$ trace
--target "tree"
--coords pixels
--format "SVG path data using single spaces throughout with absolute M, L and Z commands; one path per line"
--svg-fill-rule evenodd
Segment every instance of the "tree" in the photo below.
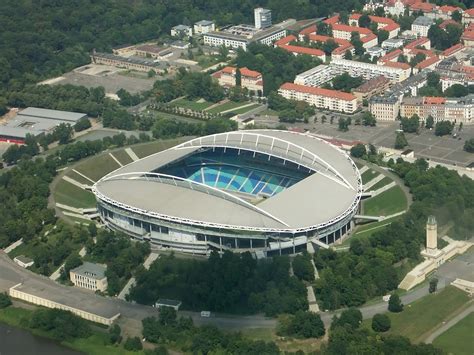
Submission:
M 129 351 L 138 351 L 143 349 L 143 346 L 140 340 L 140 338 L 136 337 L 132 337 L 134 338 L 127 338 L 127 339 L 124 344 L 124 348 Z
M 388 309 L 389 311 L 394 313 L 398 313 L 403 311 L 403 305 L 399 297 L 396 293 L 395 293 L 391 295 L 388 304 Z
M 310 281 L 314 281 L 314 269 L 311 263 L 310 259 L 311 259 L 310 255 L 306 253 L 302 255 L 298 255 L 293 259 L 292 264 L 294 275 L 301 280 Z
M 109 330 L 110 342 L 112 344 L 120 343 L 122 339 L 121 333 L 121 329 L 119 325 L 117 324 L 115 324 L 111 326 Z
M 460 10 L 455 10 L 452 14 L 452 16 L 451 16 L 453 20 L 459 23 L 460 23 L 462 19 L 462 14 L 458 11 Z
M 377 32 L 377 34 L 378 44 L 381 45 L 382 43 L 383 42 L 389 38 L 389 32 L 385 30 L 382 29 Z
M 351 156 L 355 157 L 356 158 L 362 158 L 363 156 L 367 154 L 366 148 L 364 144 L 360 143 L 351 148 L 350 152 Z
M 358 23 L 359 23 L 359 27 L 368 28 L 370 28 L 369 27 L 371 23 L 372 22 L 370 18 L 367 14 L 364 14 L 360 16 Z
M 78 132 L 82 131 L 91 127 L 91 123 L 89 119 L 86 117 L 84 117 L 80 119 L 75 123 L 74 128 L 75 131 Z
M 319 314 L 314 313 L 306 311 L 299 311 L 293 316 L 289 316 L 289 319 L 285 321 L 280 320 L 278 328 L 278 333 L 282 335 L 292 336 L 300 338 L 318 338 L 322 337 L 325 333 L 325 328 Z
M 349 130 L 349 124 L 348 120 L 345 119 L 341 117 L 338 121 L 338 129 L 341 131 L 345 132 Z M 331 118 L 332 120 L 332 117 Z
M 391 326 L 391 322 L 390 319 L 387 315 L 383 314 L 375 314 L 373 318 L 372 319 L 372 329 L 377 332 L 385 332 L 389 330 Z
M 469 94 L 469 91 L 467 87 L 461 84 L 454 84 L 447 89 L 445 90 L 444 95 L 447 97 L 461 97 L 465 96 Z
M 370 113 L 371 112 L 365 111 L 362 117 L 362 121 L 364 126 L 376 126 L 376 120 L 375 116 Z
M 401 120 L 401 125 L 404 133 L 405 132 L 410 133 L 414 133 L 418 131 L 420 123 L 419 124 L 420 120 L 419 115 L 415 114 L 413 116 L 409 118 L 403 117 Z
M 436 72 L 432 71 L 427 74 L 427 86 L 433 87 L 437 87 L 440 83 L 440 75 Z
M 466 140 L 464 144 L 464 150 L 467 152 L 474 153 L 474 138 L 469 138 L 471 139 Z
M 432 129 L 434 125 L 434 118 L 430 115 L 429 115 L 426 120 L 425 125 L 426 128 L 428 129 Z
M 0 309 L 6 308 L 12 304 L 10 297 L 8 296 L 6 292 L 4 293 L 0 293 Z
M 437 136 L 441 136 L 448 135 L 452 133 L 454 127 L 454 123 L 449 122 L 451 121 L 443 120 L 445 121 L 440 121 L 436 123 L 435 128 L 435 135 Z
M 332 36 L 332 30 L 331 26 L 322 21 L 317 24 L 317 34 L 328 36 Z
M 177 316 L 176 310 L 172 307 L 161 307 L 160 309 L 159 316 L 159 320 L 160 324 L 165 325 L 170 325 L 175 323 L 176 322 Z
M 436 278 L 431 278 L 429 282 L 429 293 L 433 293 L 436 292 L 438 283 L 438 279 Z
M 57 139 L 59 142 L 59 144 L 66 144 L 70 142 L 72 138 L 73 134 L 73 129 L 71 125 L 64 123 L 60 123 L 54 130 L 54 135 Z
M 362 321 L 362 314 L 360 310 L 356 308 L 352 307 L 348 309 L 343 311 L 342 311 L 339 317 L 335 316 L 331 325 L 331 329 L 335 329 L 337 327 L 344 327 L 348 326 L 352 329 L 358 329 Z
M 407 140 L 403 132 L 398 132 L 396 136 L 395 145 L 395 149 L 401 149 L 405 148 L 408 144 Z
M 344 59 L 348 60 L 352 60 L 353 56 L 351 50 L 346 50 L 345 54 L 344 55 Z
M 235 79 L 236 81 L 236 87 L 241 87 L 241 81 L 242 77 L 241 76 L 241 72 L 239 68 L 237 68 L 236 71 Z

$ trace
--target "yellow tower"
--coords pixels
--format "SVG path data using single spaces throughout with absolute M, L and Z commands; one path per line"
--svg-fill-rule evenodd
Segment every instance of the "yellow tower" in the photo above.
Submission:
M 428 252 L 433 252 L 437 250 L 437 223 L 435 217 L 431 214 L 428 218 L 426 226 L 426 248 Z

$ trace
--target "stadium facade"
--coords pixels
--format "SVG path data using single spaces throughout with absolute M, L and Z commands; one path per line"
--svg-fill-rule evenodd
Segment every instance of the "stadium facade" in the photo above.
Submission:
M 334 243 L 350 230 L 352 217 L 357 213 L 362 193 L 362 181 L 357 167 L 347 154 L 329 143 L 311 135 L 278 130 L 253 130 L 223 133 L 197 138 L 139 160 L 118 169 L 99 180 L 93 187 L 102 221 L 110 228 L 123 232 L 136 239 L 149 241 L 153 244 L 189 253 L 206 254 L 213 250 L 252 251 L 258 256 L 268 256 L 284 253 L 295 253 L 306 249 L 308 243 L 319 245 Z

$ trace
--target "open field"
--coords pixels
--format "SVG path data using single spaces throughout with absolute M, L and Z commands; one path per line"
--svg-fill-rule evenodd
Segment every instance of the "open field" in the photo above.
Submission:
M 56 186 L 54 193 L 54 199 L 56 203 L 64 204 L 72 207 L 79 208 L 90 208 L 95 206 L 96 202 L 94 195 L 90 191 L 84 190 L 66 181 L 61 179 Z
M 106 152 L 94 157 L 86 160 L 78 164 L 75 169 L 91 179 L 97 181 L 102 177 L 108 173 L 119 168 L 119 164 L 109 156 L 108 152 Z
M 373 185 L 369 190 L 370 191 L 374 191 L 387 185 L 393 181 L 392 179 L 388 177 L 384 177 L 383 179 Z
M 197 102 L 202 100 L 196 100 L 192 101 L 187 99 L 180 99 L 175 101 L 174 101 L 170 104 L 177 106 L 188 109 L 199 111 L 203 110 L 212 105 L 214 104 L 206 101 L 202 102 Z
M 87 185 L 92 185 L 92 182 L 74 171 L 73 170 L 69 170 L 65 175 L 80 183 Z
M 388 333 L 400 335 L 407 337 L 413 342 L 418 342 L 423 341 L 430 332 L 460 310 L 470 299 L 466 293 L 452 286 L 448 286 L 440 292 L 428 295 L 417 301 L 405 307 L 402 313 L 387 313 L 391 320 L 392 326 Z
M 399 186 L 395 186 L 374 197 L 368 199 L 363 202 L 363 213 L 367 215 L 372 215 L 377 216 L 381 215 L 386 216 L 405 210 L 407 207 L 407 200 L 405 194 Z
M 243 106 L 248 104 L 250 103 L 246 101 L 244 102 L 237 102 L 229 101 L 225 103 L 224 103 L 213 108 L 207 111 L 210 113 L 220 113 L 224 111 L 235 109 L 241 106 Z
M 447 354 L 464 355 L 470 355 L 474 354 L 474 339 L 473 335 L 474 327 L 474 313 L 471 313 L 434 340 L 433 345 L 444 350 Z
M 361 174 L 363 184 L 365 184 L 372 180 L 374 178 L 379 175 L 379 172 L 375 171 L 375 170 L 370 169 Z
M 243 108 L 239 108 L 232 111 L 231 112 L 235 114 L 243 114 L 250 111 L 255 109 L 260 106 L 262 106 L 259 104 L 254 104 Z

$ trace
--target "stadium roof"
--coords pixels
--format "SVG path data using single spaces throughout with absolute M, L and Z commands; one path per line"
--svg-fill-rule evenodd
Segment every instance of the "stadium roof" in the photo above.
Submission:
M 362 185 L 357 168 L 346 154 L 330 144 L 311 135 L 284 131 L 259 130 L 222 133 L 194 139 L 173 148 L 152 155 L 123 167 L 109 174 L 94 185 L 93 190 L 98 197 L 107 202 L 130 211 L 147 214 L 152 217 L 192 224 L 247 230 L 299 231 L 335 222 L 353 211 L 360 199 Z M 255 205 L 250 204 L 236 195 L 192 181 L 180 178 L 171 179 L 167 176 L 156 173 L 148 173 L 198 150 L 213 147 L 233 148 L 258 152 L 292 161 L 316 172 L 281 192 Z

